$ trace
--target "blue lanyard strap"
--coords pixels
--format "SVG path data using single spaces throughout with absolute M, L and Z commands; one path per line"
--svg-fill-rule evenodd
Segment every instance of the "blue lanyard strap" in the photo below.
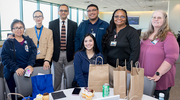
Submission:
M 37 28 L 35 25 L 35 30 L 38 41 L 37 42 L 37 48 L 39 48 L 39 42 L 41 35 L 43 27 L 43 25 L 42 25 L 39 33 L 39 37 L 38 35 Z

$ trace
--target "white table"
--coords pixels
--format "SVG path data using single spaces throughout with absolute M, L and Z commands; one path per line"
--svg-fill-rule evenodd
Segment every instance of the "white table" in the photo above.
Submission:
M 81 93 L 78 95 L 73 95 L 72 92 L 74 88 L 70 88 L 72 89 L 61 90 L 59 91 L 63 91 L 66 96 L 65 98 L 55 99 L 58 100 L 85 100 L 85 99 L 81 97 Z M 142 100 L 158 100 L 158 99 L 145 95 L 143 95 Z M 95 97 L 94 95 L 93 99 L 102 98 L 102 92 L 95 92 Z M 110 88 L 110 96 L 114 95 L 114 93 L 113 88 Z M 51 97 L 51 93 L 49 96 L 49 100 L 53 100 L 52 95 Z M 124 99 L 120 99 L 118 100 L 122 100 Z M 58 90 L 57 92 L 59 92 Z

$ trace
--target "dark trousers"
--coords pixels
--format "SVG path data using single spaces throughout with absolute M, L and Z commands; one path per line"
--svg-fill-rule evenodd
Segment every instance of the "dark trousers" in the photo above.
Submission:
M 35 63 L 34 67 L 43 66 L 44 62 L 44 59 L 37 59 L 35 62 Z M 50 62 L 50 67 L 52 63 L 53 62 Z
M 166 90 L 155 90 L 154 94 L 155 96 L 155 98 L 159 99 L 159 93 L 164 93 L 165 97 L 164 96 L 164 100 L 169 100 L 169 94 L 171 87 L 170 87 Z

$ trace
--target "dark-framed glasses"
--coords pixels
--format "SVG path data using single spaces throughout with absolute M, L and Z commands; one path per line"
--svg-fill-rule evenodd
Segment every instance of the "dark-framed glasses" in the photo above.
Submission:
M 18 31 L 19 30 L 23 31 L 24 29 L 24 27 L 18 27 L 20 28 L 16 27 L 14 28 L 13 29 L 13 30 Z
M 68 12 L 68 10 L 58 10 L 61 12 Z
M 119 18 L 123 19 L 127 17 L 123 16 L 114 16 L 114 18 Z
M 93 9 L 91 10 L 87 10 L 87 12 L 93 12 L 97 11 L 97 9 Z
M 34 16 L 34 18 L 39 19 L 37 18 L 42 18 L 44 16 Z

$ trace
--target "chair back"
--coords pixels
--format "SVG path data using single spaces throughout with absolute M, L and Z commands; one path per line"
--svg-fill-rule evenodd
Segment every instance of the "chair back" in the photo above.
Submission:
M 66 88 L 71 88 L 72 87 L 72 83 L 73 81 L 75 72 L 74 71 L 74 65 L 69 65 L 65 67 L 65 77 L 66 75 L 65 84 L 66 85 L 65 88 L 68 89 Z
M 152 80 L 149 80 L 145 75 L 144 77 L 144 89 L 143 94 L 145 94 L 149 96 L 153 96 L 155 90 L 156 84 L 157 83 Z M 130 73 L 127 73 L 127 90 L 129 90 L 130 78 Z
M 144 89 L 143 94 L 145 94 L 149 96 L 153 96 L 156 86 L 156 82 L 153 81 L 155 80 L 149 80 L 145 75 L 144 77 Z
M 27 96 L 28 96 L 32 94 L 32 87 L 31 78 L 27 78 L 23 76 L 18 76 L 15 72 L 14 77 L 15 83 L 16 85 L 15 92 L 21 94 L 26 97 Z M 44 70 L 43 67 L 34 67 L 34 70 L 31 76 L 39 75 L 37 74 L 39 73 L 46 74 L 50 74 L 50 67 L 48 70 Z
M 5 93 L 4 95 L 5 91 L 5 87 L 4 80 L 1 76 L 0 79 L 0 100 L 5 100 Z

